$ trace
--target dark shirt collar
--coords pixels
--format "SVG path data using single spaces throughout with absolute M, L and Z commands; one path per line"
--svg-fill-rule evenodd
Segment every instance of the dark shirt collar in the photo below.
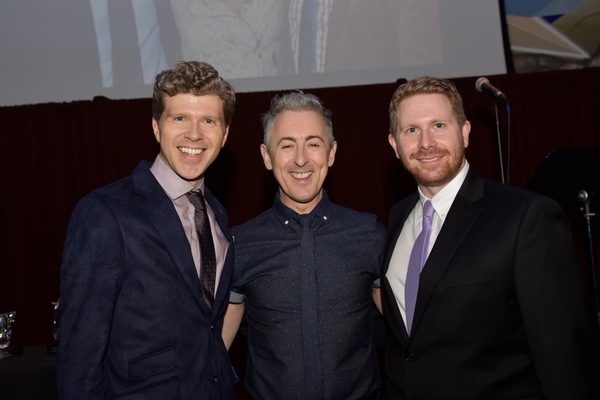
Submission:
M 276 192 L 275 198 L 273 206 L 277 220 L 283 225 L 287 227 L 291 224 L 298 226 L 300 225 L 299 218 L 305 218 L 282 203 L 280 197 L 280 193 Z M 331 203 L 325 190 L 323 188 L 323 196 L 321 200 L 313 210 L 307 215 L 312 216 L 310 226 L 314 228 L 330 223 L 329 216 Z

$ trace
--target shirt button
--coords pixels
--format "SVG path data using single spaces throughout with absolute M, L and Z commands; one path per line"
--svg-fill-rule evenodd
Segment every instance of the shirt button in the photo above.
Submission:
M 212 381 L 213 384 L 218 384 L 219 382 L 219 377 L 217 376 L 213 376 L 211 381 Z
M 415 357 L 414 353 L 407 353 L 406 356 L 406 361 L 412 361 L 416 358 Z

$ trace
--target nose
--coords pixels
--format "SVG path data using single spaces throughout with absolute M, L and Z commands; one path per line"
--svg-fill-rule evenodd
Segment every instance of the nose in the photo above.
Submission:
M 294 163 L 299 166 L 303 166 L 307 163 L 306 152 L 305 148 L 302 146 L 297 146 L 295 155 L 294 159 Z
M 185 136 L 191 140 L 194 141 L 202 140 L 204 138 L 204 134 L 201 126 L 194 124 L 193 123 L 188 131 L 187 131 Z
M 437 143 L 434 136 L 431 132 L 427 130 L 423 130 L 419 138 L 419 147 L 425 149 L 436 146 Z

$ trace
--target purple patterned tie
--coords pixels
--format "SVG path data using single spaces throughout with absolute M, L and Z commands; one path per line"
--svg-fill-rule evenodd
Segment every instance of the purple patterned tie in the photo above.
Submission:
M 405 287 L 405 307 L 407 327 L 407 331 L 410 335 L 419 285 L 419 276 L 423 266 L 427 258 L 427 251 L 429 243 L 433 217 L 435 210 L 432 205 L 430 200 L 427 200 L 423 207 L 423 227 L 414 244 L 410 256 L 407 273 Z
M 214 291 L 216 276 L 216 260 L 214 243 L 212 237 L 211 229 L 203 194 L 201 190 L 194 190 L 185 194 L 195 208 L 194 220 L 199 240 L 201 261 L 200 270 L 200 282 L 203 290 L 204 298 L 210 310 L 214 301 Z

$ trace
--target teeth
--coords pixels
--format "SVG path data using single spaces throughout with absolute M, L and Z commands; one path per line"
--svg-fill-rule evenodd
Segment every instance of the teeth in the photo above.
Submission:
M 307 178 L 313 173 L 311 172 L 304 172 L 302 173 L 292 173 L 292 176 L 299 179 Z
M 197 155 L 202 153 L 203 151 L 203 149 L 195 149 L 184 147 L 180 147 L 179 150 L 184 153 L 191 155 Z
M 424 162 L 429 162 L 437 159 L 441 156 L 437 155 L 431 155 L 427 157 L 417 157 L 418 160 Z

